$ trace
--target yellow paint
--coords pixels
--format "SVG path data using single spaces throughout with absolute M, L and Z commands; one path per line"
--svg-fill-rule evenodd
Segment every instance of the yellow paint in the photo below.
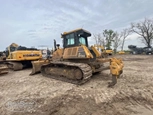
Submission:
M 101 55 L 101 54 L 95 47 L 91 46 L 92 49 L 96 55 L 96 57 L 100 57 Z
M 118 54 L 125 54 L 125 52 L 123 51 L 119 51 Z
M 88 59 L 89 58 L 93 58 L 93 56 L 90 52 L 88 48 L 84 45 L 82 45 L 83 48 Z
M 19 51 L 15 51 L 10 54 L 10 58 L 6 60 L 13 60 L 16 61 L 14 60 L 18 61 L 29 60 L 37 60 L 42 58 L 42 54 L 41 51 L 26 50 L 24 50 L 26 51 L 22 50 L 17 50 Z

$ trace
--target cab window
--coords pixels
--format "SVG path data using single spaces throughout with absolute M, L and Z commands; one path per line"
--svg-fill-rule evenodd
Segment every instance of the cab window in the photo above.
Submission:
M 79 43 L 85 45 L 86 45 L 86 39 L 84 37 L 80 37 L 79 39 Z
M 10 52 L 12 52 L 16 50 L 16 47 L 11 46 L 10 48 Z
M 74 45 L 75 43 L 74 34 L 70 34 L 66 36 L 67 41 L 67 45 Z

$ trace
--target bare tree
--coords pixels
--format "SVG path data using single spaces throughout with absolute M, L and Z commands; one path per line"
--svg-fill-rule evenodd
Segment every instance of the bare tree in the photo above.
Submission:
M 124 45 L 125 41 L 126 38 L 130 35 L 131 31 L 129 28 L 126 28 L 125 30 L 124 28 L 120 35 L 122 38 L 121 50 L 123 50 Z
M 114 52 L 116 53 L 118 47 L 122 44 L 122 39 L 121 41 L 122 36 L 123 35 L 116 32 L 115 35 L 113 43 L 115 44 L 113 44 L 114 48 Z
M 146 47 L 151 47 L 151 45 L 153 37 L 153 20 L 149 19 L 146 18 L 145 20 L 138 23 L 131 23 L 131 28 L 132 32 L 136 33 L 141 36 L 142 40 L 142 42 L 146 45 L 148 46 Z
M 93 38 L 95 41 L 97 45 L 98 43 L 98 39 L 97 34 L 93 34 Z
M 96 45 L 104 46 L 105 48 L 105 40 L 103 36 L 99 33 L 97 34 L 93 34 L 93 37 L 96 42 Z

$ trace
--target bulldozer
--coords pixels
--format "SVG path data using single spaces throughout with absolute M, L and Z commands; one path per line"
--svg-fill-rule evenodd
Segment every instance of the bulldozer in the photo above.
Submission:
M 77 29 L 67 32 L 63 32 L 65 33 L 61 34 L 61 38 L 63 38 L 63 48 L 58 48 L 53 52 L 52 59 L 46 64 L 41 64 L 40 70 L 42 75 L 48 77 L 58 80 L 64 81 L 67 82 L 74 84 L 79 85 L 83 84 L 90 80 L 93 74 L 96 73 L 100 72 L 104 70 L 109 70 L 112 75 L 112 82 L 109 82 L 108 86 L 110 87 L 115 85 L 117 83 L 117 79 L 123 72 L 123 64 L 122 59 L 112 58 L 103 58 L 98 50 L 93 46 L 89 47 L 88 40 L 88 36 L 89 38 L 92 34 L 88 31 L 84 29 L 80 28 L 81 29 Z M 108 62 L 109 64 L 108 66 L 104 66 L 104 62 L 105 63 Z M 57 47 L 56 42 L 54 42 L 54 46 Z M 39 65 L 39 62 L 35 62 L 36 65 Z
M 17 45 L 19 44 L 13 43 L 7 47 L 5 53 L 6 51 L 6 59 L 5 64 L 7 64 L 8 68 L 14 70 L 14 71 L 21 70 L 26 67 L 28 67 L 32 66 L 31 61 L 33 61 L 38 60 L 42 58 L 42 54 L 41 51 L 38 50 L 34 48 L 28 48 L 21 46 Z

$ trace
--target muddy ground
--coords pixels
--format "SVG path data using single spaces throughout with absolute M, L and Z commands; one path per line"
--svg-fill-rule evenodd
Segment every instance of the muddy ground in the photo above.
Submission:
M 9 74 L 0 76 L 0 115 L 152 115 L 153 113 L 153 55 L 123 55 L 118 57 L 123 57 L 124 67 L 124 72 L 122 76 L 118 80 L 118 82 L 116 86 L 112 88 L 107 87 L 108 82 L 112 80 L 108 70 L 104 71 L 99 74 L 94 75 L 90 81 L 83 85 L 79 86 L 45 77 L 39 74 L 32 76 L 28 76 L 32 69 L 27 69 L 20 71 L 10 71 Z

